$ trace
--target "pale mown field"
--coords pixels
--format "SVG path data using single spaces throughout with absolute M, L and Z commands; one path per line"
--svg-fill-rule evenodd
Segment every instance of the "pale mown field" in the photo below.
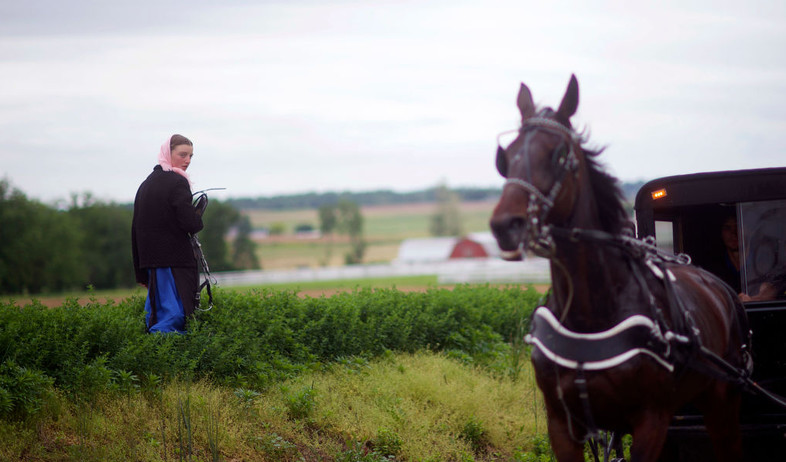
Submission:
M 247 210 L 242 212 L 250 218 L 253 229 L 269 228 L 277 225 L 284 228 L 284 234 L 257 240 L 257 254 L 264 269 L 286 269 L 302 267 L 337 266 L 344 264 L 344 256 L 350 248 L 346 237 L 341 235 L 317 238 L 300 238 L 293 235 L 296 226 L 307 224 L 318 230 L 320 224 L 316 209 L 278 211 L 272 210 Z M 430 237 L 429 226 L 430 220 L 437 210 L 437 205 L 433 203 L 410 204 L 363 207 L 361 211 L 364 219 L 364 236 L 368 245 L 363 262 L 370 263 L 388 262 L 396 258 L 400 244 L 404 239 Z M 460 205 L 460 212 L 465 233 L 488 231 L 488 220 L 496 202 L 490 201 L 466 202 Z

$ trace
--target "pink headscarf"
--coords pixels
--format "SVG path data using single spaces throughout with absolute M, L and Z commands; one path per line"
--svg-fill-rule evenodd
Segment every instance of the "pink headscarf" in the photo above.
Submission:
M 176 168 L 172 166 L 170 145 L 172 136 L 171 135 L 164 144 L 162 144 L 160 152 L 158 158 L 158 162 L 164 171 L 173 171 L 183 176 L 189 181 L 189 185 L 191 185 L 191 181 L 189 176 L 186 171 L 180 168 Z

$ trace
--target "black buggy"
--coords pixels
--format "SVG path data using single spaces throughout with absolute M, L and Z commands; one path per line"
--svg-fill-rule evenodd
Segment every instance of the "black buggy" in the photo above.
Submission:
M 638 192 L 635 203 L 637 234 L 639 238 L 653 237 L 659 248 L 689 255 L 693 263 L 718 275 L 742 295 L 752 334 L 754 369 L 752 378 L 758 388 L 746 383 L 741 415 L 745 453 L 748 459 L 754 461 L 786 460 L 786 410 L 776 396 L 767 396 L 767 392 L 786 397 L 786 168 L 713 172 L 665 177 L 648 182 Z M 661 461 L 713 461 L 712 449 L 699 412 L 688 407 L 681 410 L 673 419 L 662 455 Z M 729 237 L 732 227 L 736 227 L 736 253 L 730 248 Z

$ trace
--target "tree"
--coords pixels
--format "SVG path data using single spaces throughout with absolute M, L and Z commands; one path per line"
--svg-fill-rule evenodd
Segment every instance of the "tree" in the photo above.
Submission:
M 211 200 L 203 216 L 204 228 L 198 233 L 198 237 L 202 246 L 202 250 L 209 265 L 211 271 L 225 271 L 233 269 L 232 262 L 230 259 L 226 237 L 229 231 L 240 219 L 241 215 L 233 206 L 216 200 Z
M 350 244 L 350 252 L 345 255 L 345 260 L 347 264 L 357 264 L 362 262 L 366 247 L 366 242 L 363 235 L 363 218 L 357 203 L 346 199 L 342 199 L 337 203 L 338 228 L 349 236 Z
M 275 222 L 270 225 L 269 232 L 271 236 L 278 236 L 283 235 L 286 229 L 286 225 L 282 222 Z
M 82 259 L 86 267 L 86 283 L 101 289 L 121 287 L 133 287 L 135 279 L 132 260 L 130 234 L 133 212 L 131 208 L 112 203 L 108 204 L 93 200 L 87 193 L 80 202 L 76 196 L 72 196 L 72 205 L 68 212 L 80 229 Z
M 22 192 L 12 187 L 8 181 L 4 179 L 0 181 L 0 293 L 40 293 L 44 291 L 59 291 L 78 287 L 85 279 L 86 272 L 81 253 L 79 229 L 68 214 L 28 199 Z
M 233 248 L 232 265 L 235 270 L 260 269 L 259 259 L 256 254 L 256 243 L 250 239 L 251 229 L 251 223 L 248 216 L 241 216 L 237 225 L 237 234 L 233 243 Z
M 325 254 L 323 262 L 323 266 L 327 266 L 330 262 L 332 256 L 334 241 L 334 233 L 336 229 L 338 221 L 337 212 L 335 204 L 324 204 L 319 207 L 318 212 L 320 224 L 320 231 L 323 236 L 327 236 L 328 240 L 325 250 Z
M 259 261 L 256 255 L 256 244 L 250 239 L 251 225 L 249 218 L 244 216 L 233 206 L 226 202 L 211 200 L 203 217 L 204 229 L 197 234 L 202 245 L 202 249 L 211 271 L 222 271 L 246 269 L 256 269 L 260 267 Z M 226 237 L 234 226 L 238 232 L 232 244 L 232 254 L 230 255 L 229 248 Z
M 362 262 L 367 244 L 363 235 L 363 219 L 360 208 L 356 202 L 346 199 L 340 199 L 337 203 L 321 205 L 319 209 L 320 229 L 322 233 L 330 236 L 330 240 L 326 252 L 325 265 L 329 261 L 332 251 L 332 237 L 335 229 L 340 233 L 348 235 L 350 243 L 350 252 L 345 255 L 345 262 L 348 264 L 356 264 Z
M 308 223 L 303 223 L 296 225 L 294 230 L 296 234 L 303 233 L 310 233 L 314 231 L 314 227 L 312 224 Z
M 457 194 L 449 189 L 446 184 L 442 183 L 435 189 L 435 195 L 437 206 L 435 213 L 431 216 L 430 227 L 431 234 L 435 236 L 459 236 L 463 233 L 462 222 L 459 207 L 459 198 Z

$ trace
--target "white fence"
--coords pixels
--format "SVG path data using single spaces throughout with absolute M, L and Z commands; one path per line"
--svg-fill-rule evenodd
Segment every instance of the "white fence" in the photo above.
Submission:
M 319 268 L 309 268 L 290 270 L 268 271 L 248 271 L 213 273 L 219 286 L 231 286 L 350 279 L 377 278 L 403 276 L 436 275 L 440 284 L 459 283 L 547 283 L 550 279 L 549 260 L 533 257 L 521 262 L 507 262 L 496 258 L 451 260 L 435 263 L 398 263 Z

